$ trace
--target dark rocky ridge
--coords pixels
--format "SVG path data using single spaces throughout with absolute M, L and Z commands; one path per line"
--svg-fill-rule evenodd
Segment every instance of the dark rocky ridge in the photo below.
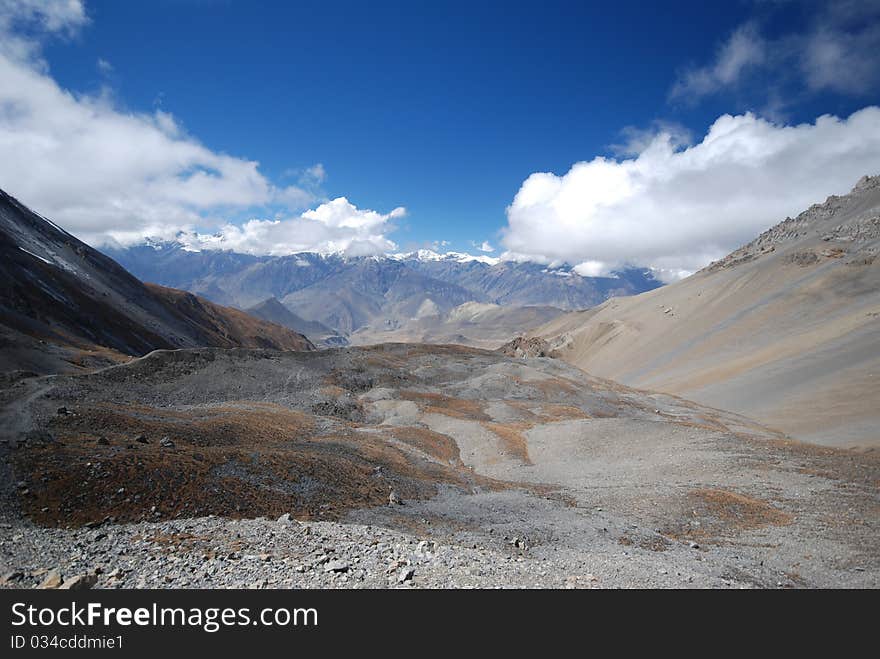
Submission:
M 0 370 L 25 369 L 41 373 L 115 361 L 159 349 L 206 346 L 228 347 L 243 346 L 288 349 L 313 349 L 311 343 L 302 335 L 181 291 L 144 284 L 111 259 L 35 213 L 0 190 L 0 274 L 3 282 L 0 299 Z

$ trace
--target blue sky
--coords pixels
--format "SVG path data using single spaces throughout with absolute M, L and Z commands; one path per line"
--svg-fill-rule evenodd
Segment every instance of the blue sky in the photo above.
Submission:
M 168 113 L 176 136 L 243 161 L 257 161 L 259 174 L 274 191 L 290 188 L 289 194 L 244 195 L 216 203 L 186 199 L 179 224 L 209 232 L 226 219 L 237 225 L 249 218 L 285 218 L 344 195 L 356 209 L 373 209 L 385 218 L 364 224 L 401 249 L 448 241 L 446 248 L 473 251 L 472 240 L 527 258 L 585 263 L 585 272 L 637 259 L 660 268 L 686 271 L 745 237 L 789 206 L 753 204 L 756 208 L 736 230 L 724 226 L 716 245 L 697 231 L 704 243 L 685 259 L 673 248 L 625 252 L 625 234 L 608 244 L 600 222 L 616 222 L 591 215 L 594 197 L 582 198 L 603 172 L 566 177 L 573 165 L 606 155 L 615 164 L 637 155 L 659 136 L 667 136 L 676 153 L 701 142 L 720 116 L 752 116 L 773 128 L 814 123 L 822 113 L 845 119 L 880 102 L 877 69 L 877 3 L 634 2 L 444 3 L 179 1 L 123 2 L 91 0 L 83 5 L 84 17 L 63 16 L 61 29 L 40 16 L 27 0 L 6 0 L 7 30 L 34 46 L 15 60 L 75 97 L 102 104 L 101 112 L 154 118 Z M 95 241 L 104 223 L 127 239 L 156 220 L 131 220 L 132 232 L 121 231 L 111 212 L 79 210 L 60 193 L 43 200 L 23 184 L 9 192 L 58 215 Z M 558 212 L 556 192 L 541 191 L 539 201 L 507 211 L 533 173 L 554 172 L 553 188 L 578 185 L 570 214 Z M 816 174 L 804 173 L 798 193 L 785 200 L 794 213 L 809 196 L 843 191 L 856 181 L 847 169 L 816 190 Z M 809 154 L 828 151 L 826 142 L 816 145 L 818 128 L 795 145 Z M 557 243 L 529 252 L 548 222 Z M 662 191 L 638 203 L 661 215 Z M 880 166 L 872 147 L 857 159 L 858 167 Z M 577 253 L 563 247 L 569 230 L 579 234 Z M 834 140 L 855 138 L 856 129 L 846 123 Z M 213 166 L 196 157 L 191 166 L 214 173 Z M 816 62 L 793 75 L 791 62 Z M 16 170 L 34 166 L 23 154 Z M 92 222 L 82 218 L 88 211 L 105 219 Z M 140 213 L 119 203 L 120 215 Z M 598 205 L 604 207 L 622 203 L 615 197 Z M 831 25 L 828 40 L 818 25 Z M 6 127 L 22 136 L 22 125 Z

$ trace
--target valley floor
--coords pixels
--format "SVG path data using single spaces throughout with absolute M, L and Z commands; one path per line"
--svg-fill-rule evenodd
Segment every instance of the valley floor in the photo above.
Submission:
M 513 359 L 496 353 L 453 346 L 385 345 L 308 353 L 249 350 L 196 350 L 161 352 L 92 374 L 12 381 L 4 391 L 3 523 L 0 527 L 0 563 L 5 587 L 36 587 L 57 571 L 64 581 L 83 574 L 98 587 L 764 587 L 877 587 L 880 583 L 880 455 L 799 444 L 739 416 L 592 377 L 555 359 Z

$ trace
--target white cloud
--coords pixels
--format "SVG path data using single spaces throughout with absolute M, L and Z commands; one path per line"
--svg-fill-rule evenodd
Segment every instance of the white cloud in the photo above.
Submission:
M 308 182 L 316 185 L 324 182 L 327 175 L 326 171 L 322 163 L 317 163 L 311 167 L 307 168 L 301 178 L 303 182 Z
M 715 61 L 710 65 L 686 71 L 673 87 L 670 93 L 672 98 L 689 98 L 702 96 L 712 93 L 736 83 L 748 70 L 765 62 L 766 43 L 753 23 L 747 23 L 734 31 L 728 39 L 718 50 Z
M 599 157 L 575 164 L 564 176 L 535 172 L 524 182 L 507 211 L 508 225 L 502 232 L 506 258 L 550 263 L 567 262 L 577 264 L 578 273 L 604 273 L 624 265 L 651 267 L 666 280 L 678 278 L 737 248 L 785 217 L 793 215 L 830 194 L 845 194 L 862 175 L 880 173 L 880 107 L 867 107 L 845 119 L 824 115 L 811 124 L 792 126 L 779 125 L 750 114 L 718 117 L 700 143 L 681 150 L 668 133 L 658 133 L 636 157 L 620 160 Z
M 668 134 L 675 148 L 691 145 L 693 141 L 692 133 L 684 126 L 676 122 L 658 119 L 653 121 L 648 129 L 631 126 L 624 127 L 620 132 L 625 142 L 610 145 L 609 150 L 617 156 L 636 156 L 647 148 L 659 133 Z
M 99 71 L 103 74 L 107 75 L 113 72 L 113 67 L 111 63 L 107 60 L 102 58 L 98 58 L 96 65 Z
M 763 34 L 758 22 L 753 20 L 738 27 L 718 49 L 713 61 L 705 65 L 686 69 L 671 87 L 670 98 L 674 100 L 695 101 L 707 95 L 739 89 L 754 82 L 749 90 L 753 97 L 766 93 L 768 105 L 785 106 L 786 98 L 798 98 L 804 91 L 815 92 L 828 91 L 856 96 L 872 93 L 880 81 L 880 3 L 875 0 L 835 0 L 808 6 L 816 8 L 803 24 L 771 37 Z M 780 3 L 776 5 L 762 5 L 762 9 L 789 11 L 792 5 Z
M 609 275 L 611 273 L 611 269 L 607 263 L 589 260 L 578 264 L 572 268 L 577 274 L 583 277 L 600 277 Z
M 481 251 L 487 253 L 495 252 L 495 248 L 487 241 L 483 241 L 477 248 Z
M 241 227 L 223 225 L 221 243 L 247 251 L 276 254 L 288 247 L 369 252 L 397 247 L 380 232 L 390 230 L 389 220 L 400 216 L 404 209 L 396 209 L 387 215 L 356 208 L 342 197 L 296 217 L 295 213 L 319 201 L 318 186 L 327 175 L 320 163 L 303 172 L 303 183 L 283 187 L 274 184 L 260 172 L 258 162 L 214 151 L 190 136 L 172 114 L 160 109 L 148 114 L 120 109 L 110 94 L 84 95 L 60 88 L 39 58 L 41 42 L 53 34 L 74 35 L 88 20 L 79 1 L 0 0 L 0 154 L 0 187 L 88 242 L 129 244 L 145 237 L 174 238 L 180 231 L 195 236 L 199 228 L 226 224 L 218 218 L 266 209 L 272 217 L 294 216 L 293 220 L 253 220 Z
M 38 59 L 42 38 L 50 34 L 66 37 L 74 36 L 78 30 L 88 23 L 88 18 L 81 0 L 0 0 L 0 54 L 23 61 L 28 60 L 33 66 L 44 67 L 44 63 Z
M 344 197 L 340 197 L 305 212 L 298 217 L 276 220 L 251 220 L 240 226 L 226 225 L 212 235 L 195 233 L 178 235 L 177 239 L 192 249 L 221 249 L 244 253 L 278 255 L 302 252 L 336 253 L 341 252 L 351 256 L 361 256 L 385 253 L 397 249 L 397 245 L 384 235 L 393 230 L 392 221 L 406 215 L 405 208 L 399 207 L 386 214 L 357 208 Z

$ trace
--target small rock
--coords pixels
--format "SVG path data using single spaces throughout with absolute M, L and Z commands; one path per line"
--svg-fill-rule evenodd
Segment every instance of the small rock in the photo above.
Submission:
M 81 574 L 73 577 L 69 579 L 65 579 L 59 589 L 70 590 L 84 590 L 91 589 L 97 581 L 97 574 Z
M 174 442 L 168 436 L 164 436 L 160 441 L 160 445 L 164 448 L 174 448 L 175 446 Z
M 13 571 L 5 574 L 0 580 L 0 585 L 9 585 L 13 582 L 17 581 L 23 577 L 22 573 L 17 571 Z
M 60 415 L 67 415 L 69 412 L 67 408 L 63 406 L 57 409 L 57 414 Z
M 97 440 L 97 444 L 99 445 L 103 445 L 105 446 L 110 444 L 110 442 L 105 436 L 101 435 Z
M 145 435 L 141 434 L 135 437 L 136 442 L 145 444 L 150 443 L 148 439 Z
M 349 564 L 343 561 L 329 561 L 325 566 L 325 572 L 329 572 L 342 573 L 347 572 L 350 568 Z
M 291 517 L 290 513 L 283 513 L 277 520 L 278 523 L 285 524 L 291 523 L 293 521 Z
M 63 578 L 58 570 L 53 569 L 48 572 L 43 580 L 37 588 L 40 589 L 57 589 L 63 584 Z
M 399 572 L 398 577 L 398 583 L 404 583 L 411 580 L 414 576 L 415 573 L 415 569 L 411 567 L 405 567 Z
M 694 549 L 698 549 L 701 547 L 695 542 L 690 542 L 689 544 L 689 548 Z
M 403 505 L 403 501 L 397 494 L 394 490 L 391 490 L 389 497 L 389 505 Z

